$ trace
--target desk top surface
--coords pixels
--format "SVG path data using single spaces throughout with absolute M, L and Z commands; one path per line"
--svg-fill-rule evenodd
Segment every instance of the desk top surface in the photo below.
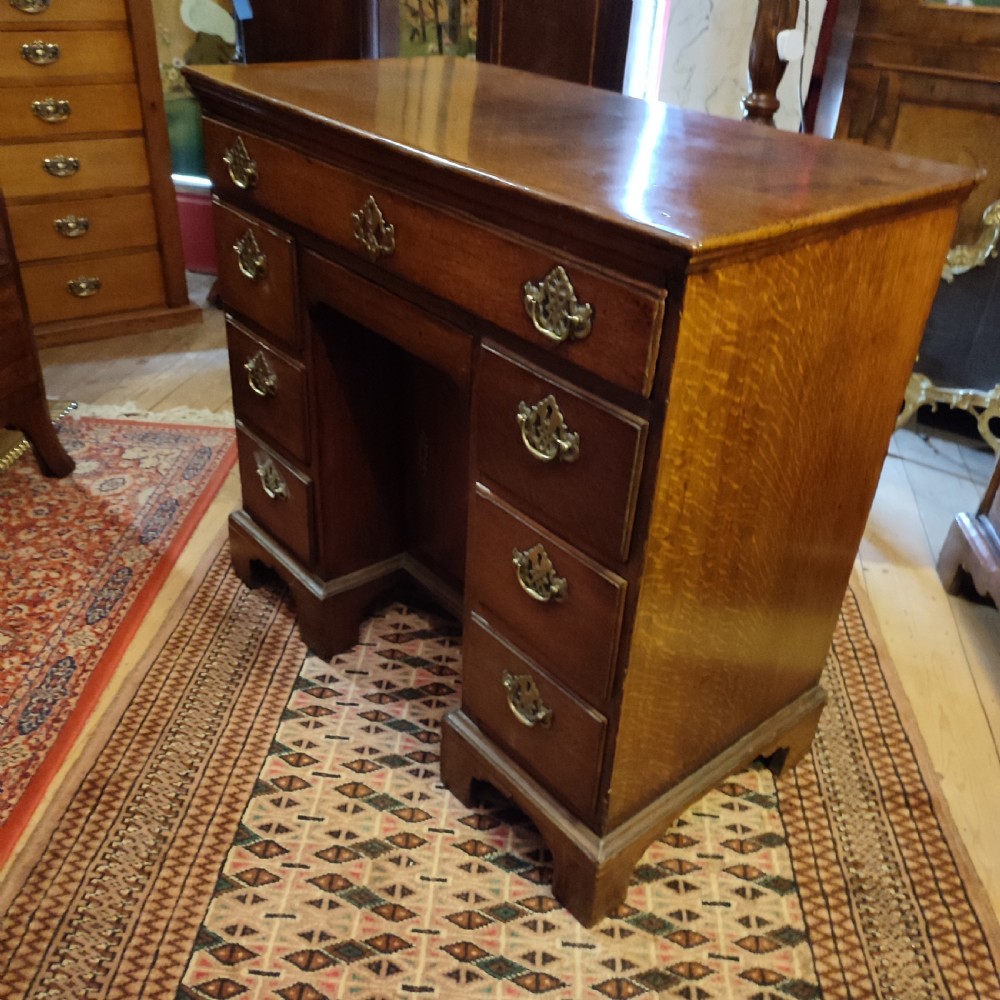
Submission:
M 347 150 L 361 143 L 376 144 L 387 158 L 398 157 L 414 176 L 429 169 L 451 171 L 456 183 L 485 185 L 489 195 L 556 204 L 679 247 L 693 256 L 723 254 L 741 245 L 779 240 L 786 235 L 856 223 L 859 217 L 889 216 L 908 204 L 955 203 L 976 181 L 972 169 L 892 154 L 853 143 L 788 133 L 751 123 L 728 120 L 501 67 L 452 58 L 423 58 L 199 67 L 186 73 L 210 113 L 222 101 L 228 109 L 265 106 L 273 117 L 297 119 L 304 137 L 326 130 Z

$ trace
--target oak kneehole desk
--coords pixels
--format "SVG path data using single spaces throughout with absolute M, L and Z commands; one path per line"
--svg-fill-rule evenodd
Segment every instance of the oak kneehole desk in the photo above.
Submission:
M 226 305 L 244 504 L 230 519 L 234 566 L 248 581 L 264 565 L 289 583 L 306 640 L 324 657 L 352 644 L 370 602 L 404 576 L 416 581 L 463 618 L 463 702 L 444 722 L 442 780 L 466 803 L 477 780 L 489 781 L 534 819 L 553 854 L 554 893 L 586 925 L 622 901 L 634 862 L 685 806 L 758 755 L 787 766 L 808 749 L 825 697 L 818 682 L 879 472 L 970 172 L 714 118 L 468 60 L 430 59 L 213 67 L 188 73 L 205 113 L 205 152 L 214 183 L 222 297 Z

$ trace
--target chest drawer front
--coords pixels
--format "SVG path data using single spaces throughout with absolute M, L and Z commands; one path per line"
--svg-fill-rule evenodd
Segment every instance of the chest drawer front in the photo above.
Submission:
M 466 574 L 466 594 L 472 608 L 479 604 L 511 630 L 509 634 L 520 647 L 532 649 L 551 674 L 591 705 L 602 705 L 610 695 L 622 621 L 626 581 L 589 560 L 479 486 L 473 497 L 469 519 L 469 555 Z
M 86 198 L 11 206 L 9 212 L 11 228 L 21 263 L 105 252 L 111 250 L 155 246 L 157 242 L 156 220 L 151 196 L 146 193 L 105 198 Z
M 61 140 L 68 135 L 136 131 L 142 131 L 142 120 L 138 89 L 134 84 L 64 85 L 57 84 L 14 88 L 0 90 L 0 139 L 8 140 L 31 139 Z
M 131 43 L 127 30 L 82 30 L 78 31 L 46 30 L 43 25 L 33 26 L 24 25 L 25 30 L 0 31 L 0 84 L 23 86 L 49 86 L 59 83 L 72 83 L 84 77 L 95 82 L 124 82 L 135 77 Z M 49 47 L 44 56 L 45 62 L 31 61 L 21 53 L 26 45 L 31 59 L 39 59 L 29 50 L 39 41 Z
M 296 276 L 294 244 L 289 236 L 263 224 L 258 220 L 215 202 L 213 209 L 220 289 L 225 305 L 254 321 L 277 342 L 293 349 L 297 348 L 300 342 L 296 317 Z
M 579 701 L 508 643 L 480 616 L 472 613 L 463 631 L 463 710 L 512 757 L 585 822 L 595 813 L 607 727 L 605 718 Z M 539 713 L 549 712 L 547 723 L 526 724 L 514 713 L 534 705 L 535 693 Z M 505 675 L 512 690 L 505 687 Z
M 256 522 L 300 560 L 309 566 L 313 560 L 313 518 L 314 502 L 312 481 L 279 456 L 237 420 L 237 439 L 243 506 Z
M 253 164 L 253 180 L 243 193 L 254 202 L 376 263 L 382 268 L 608 380 L 642 395 L 650 392 L 663 315 L 664 293 L 605 273 L 550 248 L 514 237 L 471 219 L 414 201 L 406 196 L 263 139 L 205 121 L 206 161 L 217 191 L 230 195 L 238 192 L 224 159 L 233 160 L 238 136 Z M 590 314 L 586 322 L 561 323 L 555 299 L 567 289 L 542 288 L 561 268 L 577 300 L 576 315 Z M 544 301 L 529 306 L 527 286 L 533 286 Z M 553 334 L 541 333 L 534 319 Z
M 567 385 L 485 343 L 479 351 L 473 398 L 474 459 L 479 475 L 493 481 L 518 500 L 518 506 L 547 527 L 603 560 L 625 560 L 628 554 L 647 426 L 645 421 Z
M 231 318 L 227 317 L 227 335 L 234 408 L 237 418 L 302 463 L 308 461 L 308 425 L 304 370 L 300 364 L 280 355 Z
M 28 143 L 0 147 L 0 185 L 9 199 L 77 194 L 105 189 L 111 190 L 148 187 L 149 175 L 143 138 L 82 140 L 71 137 L 50 142 Z
M 34 324 L 101 315 L 126 310 L 137 310 L 161 306 L 166 302 L 159 255 L 155 252 L 141 252 L 78 261 L 74 259 L 25 265 L 21 270 L 30 316 Z
M 0 28 L 27 28 L 44 27 L 54 23 L 74 23 L 87 24 L 96 22 L 126 22 L 125 0 L 51 0 L 46 6 L 38 0 L 17 0 L 0 4 Z

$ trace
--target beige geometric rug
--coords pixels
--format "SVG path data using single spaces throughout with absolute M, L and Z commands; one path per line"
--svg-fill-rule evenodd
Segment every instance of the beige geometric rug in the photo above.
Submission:
M 65 792 L 0 892 L 0 997 L 246 998 L 557 997 L 811 998 L 816 997 L 1000 997 L 993 925 L 906 727 L 906 719 L 853 594 L 847 594 L 824 682 L 831 697 L 812 754 L 776 785 L 766 769 L 737 774 L 689 810 L 642 858 L 624 907 L 588 932 L 551 898 L 547 852 L 531 825 L 499 799 L 466 809 L 440 785 L 437 764 L 439 720 L 459 696 L 461 647 L 456 623 L 420 608 L 394 603 L 367 622 L 357 649 L 326 664 L 306 654 L 283 596 L 266 589 L 249 591 L 234 580 L 223 549 L 134 691 L 122 692 L 121 719 L 104 734 Z

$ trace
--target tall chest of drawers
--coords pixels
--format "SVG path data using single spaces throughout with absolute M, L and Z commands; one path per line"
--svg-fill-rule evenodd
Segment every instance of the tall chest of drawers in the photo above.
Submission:
M 351 644 L 370 601 L 402 578 L 414 580 L 463 617 L 463 700 L 444 722 L 441 767 L 445 784 L 465 802 L 483 780 L 512 798 L 534 819 L 553 854 L 553 892 L 587 925 L 623 899 L 635 861 L 677 813 L 733 771 L 762 755 L 777 769 L 807 751 L 825 697 L 818 681 L 902 394 L 962 197 L 973 183 L 966 171 L 701 116 L 493 66 L 433 59 L 211 68 L 188 76 L 203 105 L 240 444 L 243 505 L 229 520 L 234 566 L 249 581 L 267 566 L 288 581 L 307 641 L 323 656 Z
M 152 18 L 148 0 L 6 0 L 0 8 L 0 183 L 8 202 L 14 242 L 35 334 L 45 343 L 82 340 L 197 321 L 199 312 L 188 300 Z

